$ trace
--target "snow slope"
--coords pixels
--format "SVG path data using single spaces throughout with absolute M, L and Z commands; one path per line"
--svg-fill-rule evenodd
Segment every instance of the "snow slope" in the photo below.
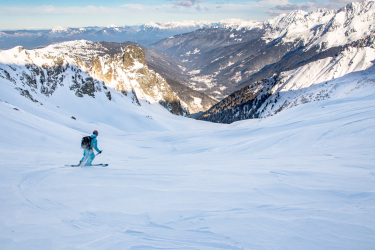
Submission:
M 375 241 L 375 92 L 373 87 L 360 88 L 346 96 L 297 106 L 265 119 L 246 120 L 229 125 L 209 123 L 172 115 L 159 105 L 144 102 L 140 108 L 116 91 L 112 91 L 112 102 L 100 93 L 94 98 L 85 96 L 79 99 L 63 88 L 40 104 L 23 97 L 0 78 L 0 249 L 226 249 L 374 249 Z M 98 146 L 104 152 L 95 159 L 93 163 L 109 163 L 108 168 L 94 167 L 71 168 L 63 165 L 77 163 L 83 154 L 79 146 L 81 137 L 90 133 L 95 129 L 99 131 Z

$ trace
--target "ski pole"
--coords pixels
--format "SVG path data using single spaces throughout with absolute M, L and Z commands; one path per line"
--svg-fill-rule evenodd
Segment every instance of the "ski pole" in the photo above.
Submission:
M 103 151 L 104 150 L 101 151 L 94 156 L 96 156 L 102 153 Z

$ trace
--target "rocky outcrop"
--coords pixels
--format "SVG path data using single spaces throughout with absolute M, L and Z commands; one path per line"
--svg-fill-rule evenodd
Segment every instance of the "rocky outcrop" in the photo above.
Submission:
M 203 120 L 212 122 L 223 123 L 230 123 L 241 120 L 255 118 L 259 118 L 261 113 L 260 108 L 272 94 L 271 91 L 274 86 L 278 84 L 282 83 L 281 79 L 279 75 L 275 75 L 275 76 L 256 82 L 233 93 L 214 106 L 198 118 L 196 119 Z
M 0 77 L 12 82 L 21 95 L 36 103 L 42 104 L 43 103 L 34 96 L 42 96 L 49 97 L 55 94 L 57 90 L 67 84 L 69 88 L 78 97 L 88 96 L 94 98 L 99 94 L 103 94 L 111 101 L 111 94 L 102 81 L 93 78 L 74 64 L 72 59 L 63 55 L 53 56 L 35 51 L 29 51 L 25 50 L 21 47 L 17 47 L 9 53 L 15 58 L 14 64 L 4 64 L 0 63 Z
M 188 79 L 184 73 L 183 75 L 183 70 L 177 61 L 159 52 L 143 47 L 138 44 L 130 42 L 121 43 L 105 42 L 96 43 L 88 41 L 73 41 L 54 45 L 47 47 L 50 51 L 57 51 L 68 55 L 73 58 L 77 58 L 75 63 L 81 68 L 90 73 L 93 69 L 101 79 L 107 83 L 112 81 L 113 72 L 109 68 L 104 74 L 100 72 L 102 66 L 100 61 L 107 60 L 106 65 L 110 65 L 113 58 L 125 51 L 128 46 L 138 47 L 144 51 L 144 59 L 140 59 L 142 65 L 144 61 L 147 68 L 158 74 L 167 81 L 168 84 L 180 99 L 181 103 L 185 103 L 189 113 L 196 113 L 208 110 L 214 104 L 218 101 L 200 92 L 186 87 Z M 123 83 L 117 86 L 117 90 L 129 95 L 136 101 L 136 96 L 134 91 L 122 87 Z M 129 62 L 140 56 L 143 58 L 143 55 L 137 53 L 132 57 L 124 58 Z M 129 67 L 129 65 L 121 65 Z
M 166 80 L 158 74 L 148 68 L 144 51 L 139 47 L 130 45 L 122 48 L 120 53 L 112 54 L 104 53 L 110 51 L 99 44 L 86 41 L 74 41 L 67 44 L 60 44 L 36 50 L 25 50 L 22 46 L 3 52 L 0 56 L 0 60 L 7 61 L 9 57 L 14 59 L 12 65 L 0 66 L 0 76 L 16 84 L 22 82 L 22 86 L 17 86 L 20 94 L 35 102 L 37 99 L 33 97 L 33 93 L 41 93 L 47 96 L 53 95 L 59 86 L 68 85 L 70 90 L 78 97 L 88 96 L 94 98 L 102 91 L 108 100 L 112 100 L 111 89 L 115 89 L 131 100 L 135 105 L 142 105 L 140 99 L 145 99 L 146 103 L 157 102 L 175 115 L 189 116 L 189 112 L 185 104 L 176 94 L 168 84 Z M 87 46 L 91 49 L 86 50 Z
M 128 45 L 122 53 L 115 54 L 112 56 L 107 55 L 98 57 L 94 59 L 90 71 L 90 75 L 97 79 L 104 81 L 106 85 L 111 87 L 127 95 L 130 93 L 137 99 L 145 99 L 149 101 L 154 101 L 159 103 L 169 110 L 172 113 L 177 115 L 188 116 L 189 112 L 185 104 L 180 99 L 164 79 L 160 75 L 149 69 L 146 63 L 144 51 L 140 47 Z

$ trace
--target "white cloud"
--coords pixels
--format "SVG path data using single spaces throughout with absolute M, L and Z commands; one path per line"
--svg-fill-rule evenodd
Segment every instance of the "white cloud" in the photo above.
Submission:
M 123 4 L 125 5 L 121 5 L 121 7 L 128 9 L 136 10 L 140 10 L 144 9 L 143 5 L 139 4 Z
M 308 2 L 296 3 L 294 4 L 287 1 L 286 2 L 286 3 L 278 5 L 275 6 L 270 8 L 267 12 L 270 16 L 276 16 L 284 13 L 288 13 L 297 10 L 302 10 L 308 12 L 319 8 L 336 9 L 340 7 L 340 6 L 332 4 L 320 4 L 313 1 L 314 2 Z M 278 0 L 266 0 L 261 2 L 266 2 L 270 1 L 271 2 L 276 1 L 276 2 L 280 0 Z M 345 0 L 330 0 L 333 1 L 347 1 Z M 285 0 L 281 0 L 279 1 L 283 1 Z
M 174 3 L 174 5 L 185 7 L 189 7 L 193 5 L 194 5 L 194 1 L 184 0 Z
M 329 0 L 330 2 L 337 3 L 350 3 L 354 1 L 355 0 Z
M 269 5 L 273 6 L 278 5 L 282 5 L 289 4 L 291 3 L 287 0 L 259 0 L 261 1 L 257 1 L 257 5 L 265 6 Z
M 207 0 L 181 0 L 174 2 L 173 5 L 178 6 L 186 7 L 190 7 L 196 4 L 197 3 L 205 2 Z M 200 11 L 201 9 L 197 7 L 197 10 Z

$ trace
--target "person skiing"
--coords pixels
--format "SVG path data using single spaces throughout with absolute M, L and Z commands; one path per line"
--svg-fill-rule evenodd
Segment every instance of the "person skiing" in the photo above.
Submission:
M 84 154 L 78 165 L 82 165 L 85 161 L 86 162 L 85 164 L 86 166 L 90 166 L 95 157 L 93 150 L 94 148 L 99 154 L 103 152 L 97 148 L 97 141 L 96 137 L 98 136 L 98 132 L 96 129 L 91 136 L 85 137 L 82 140 L 82 141 L 81 145 L 84 150 Z M 87 138 L 87 140 L 84 139 Z

